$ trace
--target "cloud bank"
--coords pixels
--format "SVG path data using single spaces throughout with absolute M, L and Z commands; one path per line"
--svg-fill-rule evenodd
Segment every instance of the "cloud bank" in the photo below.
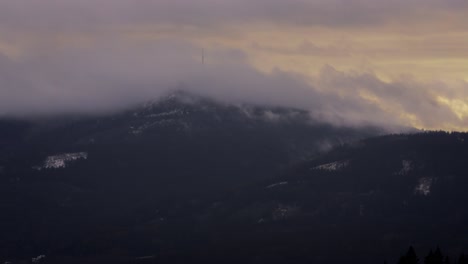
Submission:
M 107 40 L 87 48 L 63 49 L 52 54 L 29 56 L 16 62 L 4 56 L 0 60 L 0 114 L 16 116 L 38 114 L 71 113 L 99 113 L 121 109 L 146 100 L 159 97 L 172 89 L 183 89 L 231 103 L 250 103 L 299 107 L 309 110 L 317 117 L 334 122 L 351 123 L 362 123 L 366 122 L 410 125 L 413 120 L 426 127 L 436 126 L 442 123 L 463 123 L 467 120 L 460 120 L 449 106 L 436 99 L 433 94 L 445 89 L 444 94 L 448 99 L 460 95 L 444 86 L 433 84 L 421 84 L 410 79 L 391 82 L 384 82 L 371 73 L 362 74 L 341 72 L 330 66 L 325 66 L 321 72 L 311 80 L 304 76 L 279 70 L 268 73 L 261 72 L 249 65 L 247 57 L 241 51 L 229 50 L 218 50 L 213 52 L 218 61 L 202 65 L 199 47 L 178 40 L 132 45 Z M 468 96 L 466 92 L 461 96 Z
M 463 76 L 463 58 L 468 52 L 460 42 L 468 39 L 468 34 L 464 28 L 468 21 L 468 2 L 460 0 L 437 1 L 433 0 L 289 0 L 151 0 L 126 1 L 122 0 L 44 0 L 40 1 L 9 0 L 0 2 L 0 116 L 22 116 L 70 113 L 100 113 L 122 109 L 149 99 L 157 98 L 171 89 L 183 89 L 231 103 L 246 103 L 280 105 L 308 109 L 315 117 L 335 123 L 359 124 L 366 123 L 413 126 L 432 129 L 468 129 L 468 83 L 462 79 L 444 80 L 412 78 L 412 73 L 401 69 L 417 68 L 430 74 L 444 68 L 447 76 Z M 403 73 L 383 79 L 378 71 L 390 63 L 392 72 Z M 201 64 L 201 47 L 207 47 L 207 64 Z M 434 65 L 440 68 L 427 69 Z

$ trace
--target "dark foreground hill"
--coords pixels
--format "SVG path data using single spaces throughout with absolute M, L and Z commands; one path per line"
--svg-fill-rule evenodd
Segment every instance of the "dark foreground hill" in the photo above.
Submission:
M 250 221 L 252 235 L 248 241 L 239 236 L 240 243 L 266 238 L 275 250 L 268 253 L 273 256 L 278 251 L 277 257 L 288 256 L 282 260 L 299 256 L 298 264 L 305 258 L 312 263 L 343 263 L 349 261 L 353 263 L 377 263 L 385 259 L 395 264 L 402 250 L 412 244 L 420 252 L 427 252 L 435 245 L 441 246 L 453 257 L 467 250 L 468 240 L 466 234 L 466 227 L 468 223 L 467 191 L 468 185 L 468 133 L 427 132 L 413 135 L 392 135 L 367 139 L 354 144 L 347 144 L 337 148 L 322 156 L 302 164 L 281 177 L 245 191 L 241 196 L 251 198 L 241 206 L 233 199 L 233 204 L 237 204 L 240 213 L 248 208 L 252 212 L 257 212 L 255 220 L 250 213 L 243 215 L 245 221 Z
M 468 170 L 468 135 L 458 133 L 426 133 L 411 135 L 394 135 L 357 140 L 379 134 L 378 129 L 336 127 L 315 121 L 305 111 L 286 108 L 226 105 L 185 94 L 178 94 L 156 102 L 152 102 L 125 112 L 98 117 L 60 118 L 30 122 L 18 121 L 0 121 L 0 207 L 2 214 L 0 221 L 0 261 L 30 263 L 33 257 L 47 256 L 36 261 L 44 263 L 319 263 L 379 263 L 386 259 L 393 262 L 411 244 L 421 251 L 438 244 L 449 252 L 460 253 L 467 242 L 466 238 Z

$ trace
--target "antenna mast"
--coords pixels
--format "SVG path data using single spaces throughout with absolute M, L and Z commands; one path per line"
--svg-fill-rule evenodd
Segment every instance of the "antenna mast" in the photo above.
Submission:
M 205 58 L 204 47 L 202 50 L 202 63 L 204 66 L 205 62 Z

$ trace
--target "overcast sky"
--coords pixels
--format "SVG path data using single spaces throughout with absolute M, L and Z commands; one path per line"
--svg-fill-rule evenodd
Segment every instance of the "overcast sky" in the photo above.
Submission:
M 156 98 L 170 89 L 181 88 L 235 103 L 243 102 L 292 106 L 309 109 L 316 115 L 331 121 L 387 123 L 433 129 L 468 130 L 468 1 L 464 0 L 187 0 L 0 0 L 0 115 L 54 114 L 67 112 L 90 113 L 119 109 L 150 98 Z M 206 64 L 201 64 L 201 49 L 206 52 Z

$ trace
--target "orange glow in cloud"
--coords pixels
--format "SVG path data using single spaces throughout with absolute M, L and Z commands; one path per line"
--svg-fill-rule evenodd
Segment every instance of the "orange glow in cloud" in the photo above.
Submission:
M 110 7 L 112 11 L 95 10 L 92 1 L 74 4 L 88 11 L 92 20 L 74 24 L 73 16 L 66 16 L 57 12 L 51 21 L 41 13 L 36 14 L 32 9 L 31 17 L 37 16 L 46 27 L 35 30 L 33 21 L 24 21 L 23 28 L 0 27 L 0 33 L 6 32 L 13 36 L 9 42 L 0 42 L 0 53 L 14 59 L 37 52 L 52 53 L 63 48 L 76 47 L 92 48 L 95 42 L 106 39 L 125 44 L 131 49 L 134 43 L 150 43 L 168 39 L 188 42 L 206 51 L 206 63 L 221 62 L 232 58 L 216 57 L 218 49 L 242 51 L 247 63 L 263 73 L 271 73 L 277 70 L 299 75 L 304 78 L 319 91 L 348 95 L 345 87 L 322 87 L 319 81 L 324 67 L 330 67 L 346 75 L 355 76 L 368 74 L 376 77 L 381 84 L 392 90 L 393 84 L 407 80 L 415 86 L 410 88 L 424 95 L 422 104 L 434 105 L 434 109 L 445 108 L 439 112 L 442 117 L 449 108 L 449 121 L 432 124 L 416 113 L 405 109 L 393 98 L 373 93 L 370 87 L 355 91 L 362 100 L 398 117 L 403 123 L 421 128 L 440 129 L 468 129 L 468 122 L 463 121 L 468 117 L 468 28 L 468 5 L 458 1 L 439 2 L 435 1 L 380 1 L 375 0 L 349 1 L 349 6 L 344 7 L 343 1 L 290 1 L 291 12 L 279 1 L 257 1 L 255 5 L 250 2 L 223 1 L 216 4 L 209 0 L 204 0 L 196 7 L 197 12 L 205 12 L 204 3 L 209 11 L 201 15 L 193 14 L 189 7 L 193 2 L 176 1 L 180 4 L 149 4 L 141 11 L 124 1 L 116 1 Z M 63 5 L 65 12 L 73 12 L 75 7 L 61 2 L 57 10 Z M 166 14 L 157 7 L 163 7 L 176 14 Z M 38 6 L 39 11 L 47 13 L 49 8 Z M 67 27 L 61 28 L 60 19 L 66 20 Z M 142 11 L 146 16 L 131 16 Z M 200 51 L 195 51 L 193 56 L 198 56 Z M 369 11 L 375 11 L 375 17 Z M 438 88 L 439 82 L 444 84 Z

